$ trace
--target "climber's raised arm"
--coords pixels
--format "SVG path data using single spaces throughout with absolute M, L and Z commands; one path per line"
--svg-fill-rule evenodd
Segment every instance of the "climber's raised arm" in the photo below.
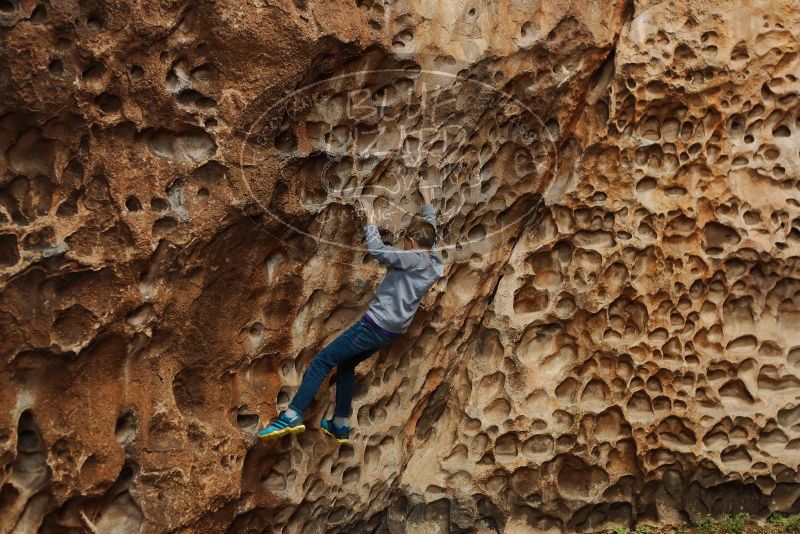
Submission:
M 435 209 L 432 204 L 434 190 L 434 186 L 431 182 L 424 178 L 420 178 L 418 182 L 418 188 L 423 199 L 423 204 L 420 209 L 422 218 L 433 227 L 434 240 L 430 247 L 429 255 L 432 262 L 436 263 L 439 269 L 443 269 L 443 260 L 440 254 L 433 247 L 438 239 L 436 235 L 436 216 Z
M 436 229 L 435 210 L 432 204 L 433 192 L 434 185 L 432 185 L 426 178 L 420 178 L 418 181 L 418 188 L 423 200 L 423 204 L 421 207 L 421 214 L 424 219 Z
M 363 230 L 369 254 L 378 260 L 391 266 L 398 269 L 410 269 L 418 266 L 420 259 L 418 255 L 414 254 L 410 251 L 389 246 L 383 243 L 376 222 L 377 220 L 372 203 L 372 199 L 362 197 L 360 201 L 365 214 L 367 225 L 363 227 Z

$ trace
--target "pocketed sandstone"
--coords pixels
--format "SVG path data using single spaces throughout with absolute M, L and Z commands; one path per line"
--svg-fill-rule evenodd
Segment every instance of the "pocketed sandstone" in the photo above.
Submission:
M 589 531 L 627 522 L 676 523 L 711 513 L 796 511 L 798 494 L 800 319 L 798 268 L 800 201 L 798 18 L 794 3 L 648 2 L 368 1 L 250 3 L 46 2 L 0 1 L 0 155 L 0 351 L 6 362 L 0 373 L 0 528 L 4 531 L 228 532 Z M 419 171 L 442 182 L 438 204 L 448 267 L 404 339 L 359 368 L 352 443 L 339 446 L 314 429 L 272 445 L 256 444 L 255 431 L 293 391 L 313 353 L 361 314 L 382 271 L 357 247 L 356 195 L 375 193 L 389 232 L 400 232 L 419 204 L 411 186 Z M 329 409 L 330 395 L 321 395 L 306 417 L 313 424 Z

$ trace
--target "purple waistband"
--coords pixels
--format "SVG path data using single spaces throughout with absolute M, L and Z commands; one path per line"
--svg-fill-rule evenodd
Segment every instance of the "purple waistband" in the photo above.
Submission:
M 381 327 L 366 313 L 365 313 L 362 319 L 373 327 L 380 333 L 390 339 L 394 339 L 398 338 L 402 336 L 402 334 L 388 331 Z

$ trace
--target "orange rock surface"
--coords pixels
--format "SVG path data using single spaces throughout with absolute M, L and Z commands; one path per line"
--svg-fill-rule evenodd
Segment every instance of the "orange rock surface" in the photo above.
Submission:
M 634 522 L 669 524 L 742 510 L 757 518 L 800 510 L 800 18 L 796 1 L 368 0 L 184 1 L 0 0 L 0 451 L 0 531 L 13 533 L 310 532 L 586 532 Z M 387 241 L 396 238 L 420 204 L 415 181 L 420 174 L 435 182 L 446 275 L 430 292 L 406 336 L 358 368 L 351 443 L 340 446 L 317 430 L 317 421 L 330 412 L 332 395 L 324 391 L 306 415 L 309 431 L 273 444 L 258 443 L 254 433 L 289 399 L 314 353 L 362 314 L 383 270 L 361 247 L 357 197 L 374 194 Z

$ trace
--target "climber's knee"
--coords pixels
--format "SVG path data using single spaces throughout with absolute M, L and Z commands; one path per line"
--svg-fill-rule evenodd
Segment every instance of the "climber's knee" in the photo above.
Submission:
M 313 367 L 321 371 L 326 375 L 336 366 L 335 362 L 331 361 L 331 358 L 323 351 L 315 356 L 310 363 L 310 367 Z
M 355 375 L 355 367 L 351 365 L 338 365 L 336 368 L 336 372 L 337 376 L 350 375 Z

